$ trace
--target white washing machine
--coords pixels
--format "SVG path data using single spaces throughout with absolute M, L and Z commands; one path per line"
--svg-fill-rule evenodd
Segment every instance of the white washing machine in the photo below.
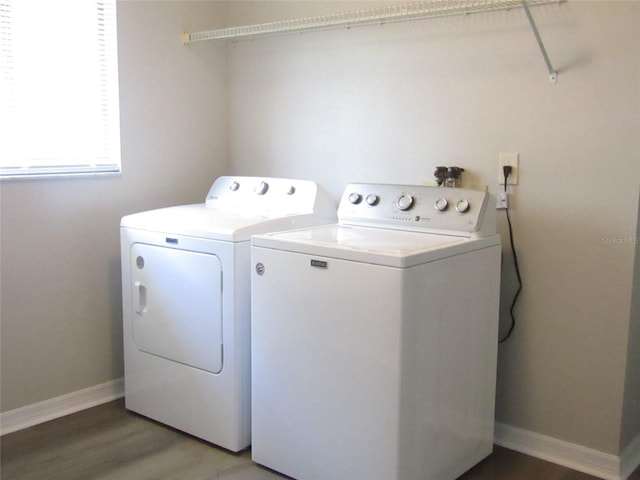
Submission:
M 250 445 L 250 234 L 335 222 L 336 208 L 329 195 L 313 181 L 247 177 L 220 177 L 214 182 L 204 204 L 171 207 L 125 216 L 121 222 L 121 238 L 126 408 L 230 450 L 238 451 Z
M 495 231 L 495 203 L 486 192 L 453 188 L 365 184 L 348 185 L 339 206 L 337 224 L 252 237 L 252 457 L 255 462 L 300 480 L 415 480 L 454 479 L 492 452 L 493 441 L 501 246 Z

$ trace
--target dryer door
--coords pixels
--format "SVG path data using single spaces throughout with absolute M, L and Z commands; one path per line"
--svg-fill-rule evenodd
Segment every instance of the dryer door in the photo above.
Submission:
M 133 244 L 131 248 L 131 263 L 132 335 L 136 347 L 142 351 L 213 373 L 219 373 L 222 369 L 222 305 L 221 282 L 222 269 L 220 260 L 216 255 L 142 244 Z

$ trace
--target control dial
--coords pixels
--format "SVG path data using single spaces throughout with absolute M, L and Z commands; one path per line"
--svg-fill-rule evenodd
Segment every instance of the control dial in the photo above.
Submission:
M 377 195 L 373 194 L 369 194 L 365 199 L 367 204 L 371 206 L 373 206 L 377 204 L 379 200 L 379 198 Z
M 268 183 L 267 183 L 263 181 L 255 188 L 254 192 L 259 195 L 264 195 L 267 191 L 269 187 Z
M 441 212 L 445 211 L 448 207 L 448 201 L 444 198 L 441 198 L 437 199 L 434 205 L 434 206 L 436 210 Z
M 239 189 L 240 185 L 237 181 L 233 181 L 229 187 L 230 190 L 233 191 L 237 191 Z
M 359 204 L 361 202 L 362 198 L 362 197 L 359 193 L 355 192 L 354 192 L 350 194 L 348 198 L 349 202 L 355 205 Z
M 287 191 L 286 194 L 289 195 L 293 195 L 295 192 L 296 191 L 295 186 L 291 185 Z
M 455 207 L 456 211 L 460 213 L 464 213 L 468 211 L 470 207 L 468 200 L 464 199 L 457 202 Z
M 408 210 L 413 206 L 414 200 L 412 196 L 407 194 L 402 194 L 397 200 L 396 204 L 399 209 L 403 211 L 404 211 Z

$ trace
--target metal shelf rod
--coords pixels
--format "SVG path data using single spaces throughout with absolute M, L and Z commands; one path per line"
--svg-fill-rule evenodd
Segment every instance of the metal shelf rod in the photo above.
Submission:
M 553 67 L 550 60 L 547 52 L 537 27 L 534 19 L 529 9 L 528 0 L 522 0 L 522 4 L 531 27 L 539 47 L 542 54 L 547 67 L 549 75 L 549 79 L 551 83 L 556 83 L 557 79 L 557 71 Z

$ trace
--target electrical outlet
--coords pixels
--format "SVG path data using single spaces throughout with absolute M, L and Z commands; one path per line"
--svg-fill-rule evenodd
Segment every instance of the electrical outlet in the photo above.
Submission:
M 500 153 L 499 156 L 498 183 L 500 185 L 504 185 L 504 175 L 503 166 L 511 166 L 512 170 L 510 175 L 507 180 L 507 185 L 517 185 L 519 177 L 519 170 L 518 166 L 519 160 L 519 153 Z
M 508 193 L 506 192 L 500 192 L 496 198 L 496 209 L 507 209 L 508 207 Z

